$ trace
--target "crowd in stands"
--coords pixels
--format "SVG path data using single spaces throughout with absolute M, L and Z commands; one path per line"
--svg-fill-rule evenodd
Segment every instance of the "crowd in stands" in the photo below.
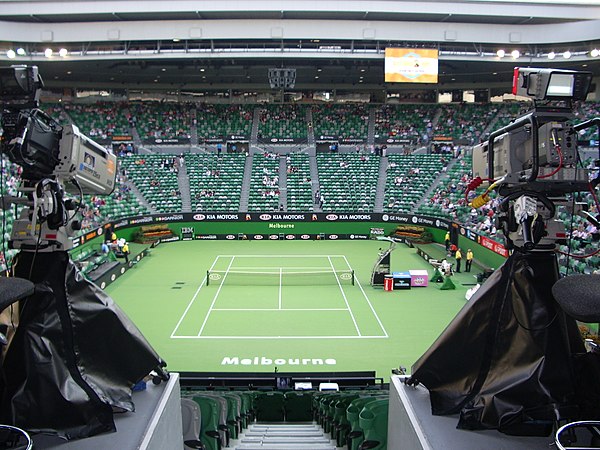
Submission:
M 192 108 L 187 104 L 173 103 L 145 102 L 132 104 L 130 108 L 134 123 L 142 140 L 146 139 L 150 140 L 155 139 L 176 139 L 180 138 L 187 139 L 191 138 Z
M 68 103 L 64 105 L 64 111 L 80 129 L 83 133 L 94 139 L 108 139 L 117 136 L 126 136 L 131 135 L 132 116 L 128 112 L 128 105 L 124 103 L 105 103 L 83 104 Z
M 363 104 L 339 105 L 328 104 L 326 105 L 316 105 L 312 107 L 313 126 L 316 137 L 323 136 L 329 136 L 338 137 L 341 139 L 367 139 L 369 116 L 369 109 L 367 105 Z
M 375 122 L 375 138 L 381 137 L 394 138 L 413 140 L 417 143 L 427 142 L 432 131 L 435 105 L 422 105 L 410 104 L 404 105 L 383 105 L 376 109 Z
M 208 104 L 204 103 L 196 106 L 196 117 L 195 121 L 199 140 L 219 137 L 231 135 L 242 136 L 250 136 L 253 117 L 253 108 L 245 105 L 230 105 Z
M 497 129 L 529 109 L 530 104 L 514 103 L 484 105 L 420 105 L 406 104 L 375 106 L 350 104 L 313 106 L 309 116 L 305 105 L 261 105 L 259 132 L 266 136 L 305 136 L 310 124 L 306 120 L 312 113 L 315 133 L 320 131 L 343 136 L 363 135 L 364 127 L 373 107 L 376 134 L 423 139 L 438 133 L 451 134 L 453 138 L 476 142 L 492 129 Z M 245 156 L 225 154 L 196 160 L 190 155 L 184 158 L 155 155 L 122 157 L 117 189 L 110 197 L 86 197 L 83 212 L 84 229 L 91 229 L 107 220 L 148 213 L 148 206 L 157 212 L 181 211 L 181 194 L 177 178 L 179 168 L 185 163 L 188 169 L 193 210 L 239 211 L 239 188 L 243 176 Z M 287 170 L 287 210 L 310 211 L 316 203 L 325 211 L 344 211 L 367 212 L 373 210 L 380 160 L 365 150 L 368 146 L 359 145 L 356 153 L 330 153 L 316 157 L 321 191 L 314 197 L 308 159 L 302 153 L 290 155 L 280 168 L 280 156 L 272 152 L 257 156 L 252 172 L 253 180 L 250 208 L 272 210 L 281 209 L 279 170 Z M 383 207 L 385 212 L 413 212 L 452 219 L 477 232 L 503 240 L 492 218 L 497 199 L 477 210 L 469 207 L 463 191 L 470 180 L 471 157 L 462 152 L 460 146 L 448 143 L 434 146 L 441 154 L 427 156 L 433 159 L 409 159 L 409 155 L 390 154 Z M 233 133 L 248 134 L 256 106 L 238 105 L 188 105 L 169 103 L 147 102 L 143 103 L 49 104 L 43 108 L 52 116 L 62 121 L 74 121 L 87 135 L 103 137 L 131 132 L 132 126 L 147 130 L 150 136 L 188 136 L 194 119 L 204 135 Z M 598 232 L 575 216 L 571 238 L 577 245 L 585 247 L 595 240 Z M 4 160 L 3 190 L 13 192 L 16 187 L 20 169 Z M 600 114 L 600 103 L 586 102 L 575 108 L 578 122 Z M 579 134 L 581 138 L 594 138 L 595 128 Z M 8 223 L 14 220 L 15 212 L 2 214 Z M 597 214 L 592 199 L 587 198 L 591 211 Z M 121 156 L 133 152 L 124 146 Z M 191 174 L 203 174 L 192 183 Z M 581 266 L 578 261 L 574 266 L 579 271 Z M 3 234 L 11 232 L 7 226 Z
M 263 139 L 276 138 L 281 139 L 285 138 L 306 139 L 307 135 L 307 130 L 306 113 L 307 107 L 303 105 L 290 104 L 284 105 L 267 105 L 261 106 L 259 121 L 258 135 L 259 139 Z

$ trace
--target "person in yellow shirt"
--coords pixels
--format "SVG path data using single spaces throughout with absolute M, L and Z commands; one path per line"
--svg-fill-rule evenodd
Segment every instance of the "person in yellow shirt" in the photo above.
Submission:
M 450 247 L 450 234 L 449 232 L 450 231 L 446 232 L 444 240 L 445 242 L 446 252 L 448 252 Z
M 122 250 L 122 254 L 123 252 L 127 265 L 129 262 L 128 256 L 129 254 L 129 247 L 127 242 L 123 245 Z
M 461 267 L 462 255 L 460 249 L 461 248 L 458 248 L 455 253 L 456 265 L 456 272 L 459 273 L 461 272 Z
M 471 249 L 468 249 L 466 255 L 466 259 L 465 270 L 466 272 L 470 272 L 473 259 L 473 253 Z

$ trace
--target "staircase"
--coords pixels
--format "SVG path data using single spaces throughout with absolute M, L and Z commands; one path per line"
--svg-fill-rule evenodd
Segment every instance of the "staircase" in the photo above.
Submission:
M 136 197 L 140 203 L 142 205 L 146 207 L 151 214 L 156 214 L 158 211 L 153 207 L 150 204 L 142 194 L 134 183 L 128 181 L 124 183 L 128 186 L 130 190 Z
M 335 441 L 331 440 L 328 434 L 323 431 L 322 427 L 316 424 L 281 424 L 257 423 L 249 426 L 247 430 L 239 436 L 238 440 L 232 447 L 236 450 L 263 450 L 267 449 L 280 450 L 336 450 L 336 446 Z
M 190 143 L 191 147 L 197 148 L 199 143 L 197 128 L 197 121 L 196 119 L 197 115 L 195 107 L 192 112 L 193 118 L 190 129 Z
M 280 157 L 278 174 L 279 178 L 278 188 L 280 192 L 279 198 L 280 210 L 287 211 L 287 168 L 286 155 L 281 155 Z
M 178 182 L 179 190 L 181 194 L 182 208 L 182 212 L 191 212 L 191 201 L 189 179 L 187 173 L 186 165 L 185 160 L 179 168 L 178 175 Z
M 375 124 L 376 112 L 376 108 L 371 108 L 369 111 L 368 125 L 367 136 L 367 145 L 370 146 L 375 144 Z
M 244 169 L 244 174 L 241 188 L 240 201 L 239 212 L 247 212 L 248 210 L 249 196 L 251 180 L 253 160 L 252 153 L 246 159 Z
M 318 199 L 316 199 L 316 195 L 320 190 L 320 186 L 316 156 L 309 156 L 310 175 L 311 179 L 311 185 L 313 201 L 313 210 L 316 212 L 323 212 L 319 205 Z
M 380 159 L 379 172 L 376 192 L 373 212 L 378 213 L 382 213 L 384 204 L 385 196 L 385 189 L 387 176 L 388 160 L 388 156 L 381 156 Z

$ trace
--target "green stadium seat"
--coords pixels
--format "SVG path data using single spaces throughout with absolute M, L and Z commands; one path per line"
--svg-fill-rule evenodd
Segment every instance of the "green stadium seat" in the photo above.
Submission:
M 366 404 L 359 415 L 359 426 L 364 432 L 364 439 L 358 450 L 382 450 L 386 449 L 387 445 L 388 415 L 389 405 L 389 399 L 382 399 Z
M 271 391 L 267 392 L 262 392 L 255 398 L 256 418 L 259 421 L 274 422 L 280 422 L 284 420 L 285 416 L 285 398 L 283 393 L 278 391 Z
M 312 420 L 312 412 L 311 408 L 312 402 L 312 396 L 310 392 L 295 391 L 285 392 L 285 419 L 289 422 L 307 422 Z

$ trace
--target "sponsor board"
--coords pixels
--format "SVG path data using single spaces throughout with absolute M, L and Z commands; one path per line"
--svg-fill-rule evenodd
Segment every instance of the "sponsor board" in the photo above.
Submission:
M 484 236 L 479 236 L 479 244 L 488 249 L 496 253 L 505 257 L 508 257 L 508 251 L 502 244 L 492 240 Z
M 221 362 L 221 366 L 240 366 L 270 366 L 275 365 L 279 367 L 287 365 L 292 366 L 333 366 L 337 364 L 337 360 L 333 358 L 303 358 L 252 356 L 245 357 L 235 356 L 224 356 Z
M 173 242 L 181 240 L 179 236 L 172 236 L 172 237 L 160 239 L 158 240 L 162 243 Z
M 160 222 L 177 222 L 185 220 L 183 214 L 174 214 L 172 215 L 165 215 L 155 216 L 155 221 Z
M 213 234 L 209 234 L 211 235 L 196 235 L 195 238 L 197 240 L 215 240 L 219 239 L 217 235 Z
M 269 223 L 268 226 L 269 228 L 278 229 L 291 229 L 295 228 L 295 224 L 289 224 L 273 223 Z

